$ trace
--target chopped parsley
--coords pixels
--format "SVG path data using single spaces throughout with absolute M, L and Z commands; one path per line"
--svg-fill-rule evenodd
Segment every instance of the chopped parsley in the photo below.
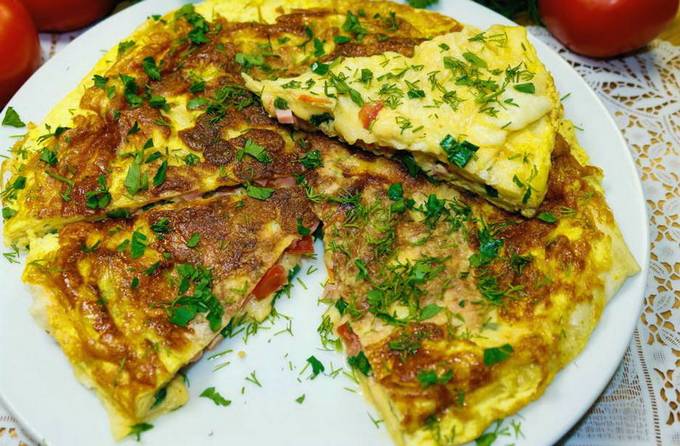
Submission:
M 345 20 L 342 26 L 342 30 L 346 32 L 354 35 L 357 40 L 361 41 L 368 32 L 361 24 L 358 17 L 351 12 L 352 11 L 347 11 Z
M 249 155 L 258 161 L 262 163 L 271 163 L 272 160 L 265 147 L 262 146 L 249 139 L 247 139 L 242 149 L 238 150 L 236 156 L 238 161 L 242 161 L 245 155 Z
M 184 158 L 184 161 L 186 165 L 193 166 L 197 164 L 200 161 L 200 157 L 192 153 L 188 153 Z
M 528 94 L 534 94 L 535 92 L 535 87 L 533 83 L 530 82 L 528 83 L 517 84 L 513 86 L 514 89 L 520 92 Z
M 314 169 L 322 166 L 323 165 L 321 157 L 321 154 L 319 150 L 313 150 L 304 154 L 298 161 L 307 169 Z
M 411 7 L 416 8 L 425 8 L 435 4 L 439 0 L 407 0 L 407 2 Z
M 135 41 L 123 41 L 119 43 L 118 48 L 118 55 L 119 57 L 136 45 Z
M 109 79 L 110 78 L 99 75 L 94 75 L 92 79 L 96 88 L 104 89 Z
M 136 108 L 142 105 L 143 99 L 137 93 L 138 88 L 134 77 L 124 74 L 120 74 L 120 79 L 123 84 L 124 88 L 124 96 L 127 102 L 132 108 Z
M 194 94 L 203 92 L 205 89 L 206 83 L 204 80 L 200 79 L 197 79 L 193 80 L 189 87 L 189 91 Z
M 198 313 L 206 313 L 206 318 L 212 331 L 216 333 L 221 327 L 224 310 L 220 302 L 212 292 L 212 274 L 210 270 L 202 266 L 196 266 L 189 264 L 178 264 L 175 268 L 179 278 L 178 296 L 169 309 L 169 321 L 176 325 L 185 327 L 195 318 Z M 193 295 L 188 293 L 193 284 Z
M 178 19 L 182 18 L 188 22 L 192 27 L 192 29 L 187 36 L 193 44 L 198 45 L 209 42 L 209 40 L 206 34 L 209 32 L 209 25 L 203 16 L 197 13 L 193 5 L 188 4 L 183 6 L 175 12 L 175 18 Z
M 231 405 L 231 401 L 226 399 L 213 387 L 207 387 L 199 396 L 212 400 L 215 405 L 221 406 L 225 407 Z
M 139 258 L 143 256 L 147 245 L 147 236 L 143 233 L 135 230 L 132 235 L 130 243 L 130 254 L 133 259 Z
M 452 135 L 447 135 L 441 140 L 440 145 L 447 155 L 449 162 L 461 168 L 465 167 L 479 147 L 465 140 L 459 142 Z
M 289 107 L 288 102 L 284 99 L 280 97 L 276 97 L 274 101 L 274 107 L 277 109 L 281 110 L 285 110 L 289 109 Z
M 158 81 L 161 77 L 160 71 L 153 57 L 150 56 L 143 59 L 142 65 L 144 72 L 148 75 L 149 79 Z
M 301 395 L 294 400 L 299 404 L 302 404 L 304 402 L 305 398 L 305 394 L 303 394 Z
M 2 210 L 2 214 L 3 220 L 7 220 L 11 218 L 17 214 L 16 210 L 9 207 L 3 207 Z
M 553 214 L 550 212 L 542 212 L 537 215 L 538 219 L 546 223 L 553 224 L 557 222 L 557 217 Z
M 306 360 L 312 368 L 312 372 L 311 379 L 313 379 L 321 373 L 325 371 L 324 365 L 313 355 L 309 357 Z
M 311 231 L 311 230 L 303 225 L 302 217 L 298 217 L 296 221 L 298 234 L 305 236 L 310 235 Z
M 137 442 L 141 440 L 141 434 L 152 429 L 153 425 L 148 423 L 142 422 L 143 423 L 138 423 L 132 426 L 130 432 L 127 434 L 130 436 L 134 436 Z
M 313 53 L 316 58 L 320 57 L 324 55 L 325 53 L 324 44 L 325 42 L 317 38 L 314 38 L 313 41 L 314 53 Z
M 367 84 L 373 79 L 373 73 L 370 69 L 364 68 L 362 68 L 360 72 L 360 82 Z
M 507 343 L 499 347 L 495 347 L 484 349 L 483 355 L 484 365 L 489 366 L 505 361 L 513 353 L 513 349 L 511 345 Z
M 19 128 L 25 127 L 25 123 L 23 122 L 14 108 L 10 106 L 7 109 L 4 117 L 2 121 L 2 125 L 14 127 Z
M 201 237 L 200 233 L 196 232 L 191 235 L 191 236 L 187 242 L 186 241 L 186 246 L 190 248 L 195 248 L 199 244 Z
M 99 187 L 93 191 L 89 191 L 85 193 L 86 202 L 86 206 L 91 209 L 103 209 L 107 207 L 110 203 L 112 198 L 107 186 L 106 179 L 106 175 L 99 175 L 97 180 Z
M 487 265 L 497 257 L 500 249 L 503 245 L 503 240 L 499 238 L 496 238 L 496 227 L 483 224 L 481 229 L 478 232 L 479 248 L 478 252 L 474 253 L 469 259 L 471 266 L 476 267 Z
M 253 67 L 261 67 L 265 65 L 264 57 L 261 55 L 251 55 L 244 53 L 237 53 L 235 56 L 235 62 L 241 65 L 247 71 Z
M 133 160 L 128 169 L 124 183 L 127 190 L 130 195 L 136 195 L 140 190 L 144 190 L 148 188 L 148 173 L 142 173 L 141 167 L 143 160 L 143 151 L 138 151 L 135 155 Z
M 246 184 L 246 192 L 249 197 L 260 200 L 266 200 L 270 198 L 274 193 L 274 189 L 265 187 L 261 187 L 255 186 L 251 184 Z
M 441 384 L 445 384 L 449 382 L 453 377 L 453 373 L 450 369 L 440 375 L 439 376 L 435 370 L 423 370 L 418 373 L 417 378 L 422 388 L 427 388 L 434 385 Z
M 343 72 L 337 75 L 329 71 L 329 84 L 334 87 L 338 95 L 348 95 L 355 104 L 360 107 L 364 105 L 364 101 L 359 91 L 349 86 L 346 75 Z
M 160 109 L 165 111 L 169 110 L 169 106 L 165 97 L 158 95 L 151 95 L 148 100 L 150 106 L 154 108 Z
M 154 176 L 152 181 L 154 186 L 157 187 L 161 186 L 165 181 L 166 179 L 168 164 L 167 160 L 163 160 Z
M 157 234 L 164 234 L 170 232 L 170 220 L 165 217 L 161 217 L 149 226 L 152 231 Z
M 420 320 L 425 320 L 430 319 L 440 313 L 444 308 L 436 304 L 429 304 L 421 309 L 419 317 Z
M 359 370 L 363 375 L 367 376 L 371 375 L 372 368 L 368 359 L 363 351 L 360 351 L 357 355 L 348 357 L 347 361 L 350 366 L 355 369 Z
M 324 123 L 329 122 L 334 120 L 333 116 L 329 113 L 327 112 L 323 112 L 325 113 L 311 115 L 309 121 L 311 124 L 317 127 Z
M 58 159 L 56 151 L 51 150 L 46 147 L 43 147 L 40 152 L 40 161 L 44 162 L 50 166 L 54 167 L 58 162 Z
M 329 69 L 329 64 L 318 62 L 314 62 L 311 66 L 311 70 L 315 73 L 320 75 L 324 75 L 328 73 Z

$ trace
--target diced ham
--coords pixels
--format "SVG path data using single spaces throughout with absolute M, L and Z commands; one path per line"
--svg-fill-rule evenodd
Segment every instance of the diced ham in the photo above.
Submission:
M 286 124 L 294 124 L 295 122 L 295 118 L 291 110 L 289 109 L 284 110 L 280 109 L 275 109 L 275 114 L 277 119 L 279 123 Z
M 353 330 L 348 322 L 346 322 L 338 327 L 337 330 L 338 334 L 345 344 L 346 352 L 348 356 L 356 356 L 360 351 L 361 353 L 362 347 L 359 338 Z

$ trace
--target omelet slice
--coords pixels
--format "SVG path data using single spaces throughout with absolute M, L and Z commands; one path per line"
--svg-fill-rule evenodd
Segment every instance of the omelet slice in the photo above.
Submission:
M 330 136 L 338 136 L 350 144 L 358 144 L 373 151 L 394 156 L 403 150 L 412 155 L 419 166 L 427 173 L 485 197 L 498 206 L 532 217 L 545 196 L 550 168 L 550 154 L 554 146 L 561 106 L 551 75 L 540 61 L 523 28 L 495 25 L 484 31 L 469 26 L 425 41 L 414 48 L 411 56 L 388 51 L 368 57 L 342 57 L 326 62 L 314 62 L 308 71 L 298 77 L 258 81 L 245 74 L 246 87 L 260 95 L 264 107 L 281 121 L 291 123 L 298 117 Z
M 13 147 L 13 157 L 4 164 L 4 171 L 10 174 L 2 195 L 5 219 L 4 230 L 6 243 L 24 246 L 35 236 L 41 236 L 71 222 L 101 218 L 107 215 L 121 215 L 151 203 L 182 195 L 204 193 L 223 186 L 269 182 L 301 173 L 304 169 L 298 160 L 304 153 L 288 131 L 269 119 L 259 105 L 259 100 L 242 86 L 235 55 L 244 48 L 267 39 L 252 24 L 244 30 L 224 27 L 222 18 L 209 23 L 191 4 L 165 17 L 151 18 L 132 35 L 107 52 L 83 81 L 52 110 L 41 125 L 31 125 L 27 135 Z
M 275 292 L 285 283 L 286 272 L 300 259 L 300 250 L 288 251 L 289 246 L 300 239 L 298 225 L 313 227 L 317 222 L 302 191 L 296 188 L 277 189 L 268 200 L 253 199 L 241 190 L 206 199 L 162 205 L 129 219 L 108 219 L 98 222 L 69 223 L 58 232 L 32 241 L 23 279 L 36 290 L 35 313 L 37 318 L 57 341 L 74 367 L 75 375 L 102 399 L 109 413 L 114 436 L 121 439 L 141 423 L 184 404 L 188 395 L 178 371 L 199 358 L 204 350 L 222 339 L 221 332 L 233 317 L 249 312 L 259 320 L 269 313 Z M 284 279 L 272 283 L 272 274 Z
M 309 194 L 316 198 L 313 206 L 324 225 L 325 260 L 330 274 L 324 297 L 332 304 L 325 317 L 331 322 L 335 333 L 344 343 L 349 361 L 367 397 L 375 404 L 397 445 L 459 445 L 479 437 L 493 421 L 509 416 L 540 396 L 556 374 L 583 349 L 607 302 L 624 281 L 640 270 L 622 238 L 600 188 L 601 170 L 586 165 L 582 150 L 576 145 L 569 123 L 562 124 L 552 156 L 552 169 L 545 199 L 539 208 L 537 218 L 529 219 L 499 209 L 469 193 L 461 193 L 448 185 L 413 177 L 399 163 L 351 150 L 322 136 L 310 137 L 310 147 L 320 152 L 323 165 L 308 176 Z

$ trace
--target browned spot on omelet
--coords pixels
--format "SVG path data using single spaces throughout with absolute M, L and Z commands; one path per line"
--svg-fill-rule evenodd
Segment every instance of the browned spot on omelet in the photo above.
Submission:
M 316 218 L 308 206 L 303 193 L 297 188 L 277 189 L 268 200 L 264 201 L 246 197 L 237 205 L 219 200 L 213 200 L 203 205 L 192 205 L 176 210 L 153 210 L 149 212 L 149 222 L 152 224 L 165 217 L 170 221 L 170 232 L 155 242 L 155 246 L 159 251 L 170 253 L 175 261 L 182 263 L 202 264 L 212 266 L 215 277 L 224 277 L 238 268 L 250 273 L 260 267 L 257 252 L 271 251 L 276 240 L 260 237 L 261 232 L 265 230 L 265 225 L 271 222 L 278 222 L 284 234 L 297 233 L 296 221 L 298 216 L 306 226 L 312 226 Z M 188 248 L 185 243 L 195 234 L 199 234 L 201 240 L 196 248 Z

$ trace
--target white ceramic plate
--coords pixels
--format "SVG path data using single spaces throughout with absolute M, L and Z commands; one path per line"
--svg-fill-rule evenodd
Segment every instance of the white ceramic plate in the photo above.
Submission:
M 356 391 L 358 387 L 342 373 L 308 380 L 309 370 L 301 374 L 306 358 L 313 354 L 325 364 L 327 372 L 346 365 L 342 353 L 322 351 L 316 330 L 324 307 L 317 304 L 326 272 L 320 260 L 304 263 L 301 277 L 307 288 L 297 283 L 290 299 L 280 299 L 276 309 L 290 317 L 293 337 L 285 330 L 289 321 L 283 318 L 245 341 L 239 337 L 223 341 L 215 351 L 235 350 L 214 360 L 205 357 L 189 370 L 191 399 L 186 406 L 153 422 L 155 428 L 143 434 L 142 443 L 148 445 L 287 444 L 306 445 L 391 444 L 389 437 L 374 411 Z M 565 103 L 566 115 L 584 130 L 578 136 L 596 165 L 604 168 L 606 194 L 626 241 L 644 271 L 628 281 L 611 301 L 584 352 L 557 376 L 541 399 L 522 410 L 514 419 L 521 422 L 522 435 L 517 440 L 512 433 L 500 444 L 551 445 L 566 433 L 594 402 L 612 376 L 628 344 L 641 308 L 648 257 L 648 241 L 646 208 L 636 169 L 623 139 L 608 112 L 578 74 L 552 50 L 534 39 L 539 55 L 553 75 L 561 94 L 572 93 Z M 34 438 L 55 446 L 113 445 L 105 412 L 95 396 L 76 381 L 69 364 L 56 344 L 29 316 L 31 297 L 19 278 L 23 265 L 9 265 L 3 262 L 0 268 L 0 396 Z M 182 5 L 182 0 L 147 0 L 109 18 L 80 36 L 36 72 L 10 102 L 24 120 L 40 122 L 45 114 L 86 75 L 105 50 L 129 34 L 150 15 L 165 12 Z M 497 23 L 511 23 L 502 17 L 467 0 L 441 0 L 436 10 L 482 28 Z M 198 394 L 208 386 L 214 386 L 233 404 L 220 408 Z M 17 129 L 1 127 L 0 136 L 1 153 L 8 153 Z M 262 387 L 245 380 L 253 370 Z M 294 401 L 304 393 L 303 405 Z M 309 267 L 318 271 L 306 275 Z

